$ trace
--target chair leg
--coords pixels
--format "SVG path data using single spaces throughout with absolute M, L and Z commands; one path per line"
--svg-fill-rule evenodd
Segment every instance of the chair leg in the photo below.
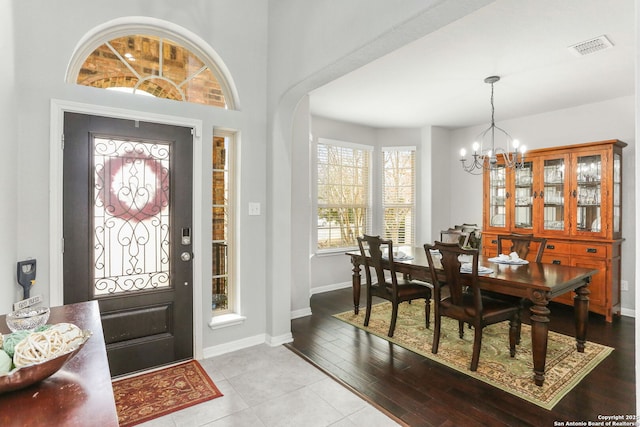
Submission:
M 425 299 L 425 325 L 428 330 L 430 326 L 430 299 Z
M 434 317 L 434 329 L 433 336 L 432 353 L 435 354 L 437 353 L 439 345 L 440 334 L 441 322 L 441 318 L 437 313 Z
M 393 337 L 394 332 L 396 324 L 398 309 L 398 303 L 396 302 L 392 302 L 392 315 L 391 322 L 388 334 L 389 337 Z
M 510 324 L 509 334 L 510 352 L 510 357 L 515 357 L 516 351 L 516 345 L 519 344 L 520 338 L 520 334 L 521 324 L 520 319 L 518 314 L 511 319 Z
M 519 305 L 519 310 L 517 314 L 517 329 L 516 344 L 519 345 L 521 341 L 521 314 L 524 309 L 525 304 L 525 300 L 524 298 L 520 300 Z
M 365 313 L 364 326 L 368 326 L 370 318 L 372 303 L 372 297 L 369 291 L 367 293 L 366 311 Z
M 459 337 L 462 339 L 464 336 L 464 323 L 463 321 L 459 321 Z M 470 324 L 469 326 L 471 326 Z
M 479 361 L 480 349 L 481 351 L 482 333 L 483 331 L 481 327 L 476 326 L 474 329 L 474 338 L 472 358 L 470 368 L 471 371 L 476 371 Z

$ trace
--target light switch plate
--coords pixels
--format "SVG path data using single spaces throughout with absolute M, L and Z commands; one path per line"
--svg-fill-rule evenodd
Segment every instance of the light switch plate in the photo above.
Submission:
M 253 216 L 262 214 L 261 213 L 261 207 L 259 202 L 250 202 L 249 205 L 249 215 Z

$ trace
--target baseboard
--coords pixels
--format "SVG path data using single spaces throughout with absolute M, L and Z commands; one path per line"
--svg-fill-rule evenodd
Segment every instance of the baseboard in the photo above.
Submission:
M 203 357 L 206 358 L 212 357 L 228 353 L 250 347 L 257 345 L 266 343 L 266 334 L 261 334 L 227 343 L 205 348 L 203 350 Z
M 288 333 L 278 336 L 267 336 L 265 342 L 269 346 L 273 347 L 293 342 L 293 337 L 290 331 Z
M 291 332 L 278 336 L 272 337 L 266 334 L 261 334 L 246 338 L 215 346 L 209 347 L 203 349 L 203 358 L 209 358 L 225 354 L 262 344 L 266 344 L 273 347 L 292 342 L 293 338 Z
M 635 310 L 633 309 L 621 308 L 621 315 L 624 316 L 635 318 Z
M 352 281 L 347 281 L 349 282 L 345 282 L 333 284 L 317 287 L 311 288 L 310 293 L 312 295 L 336 290 L 340 289 L 349 288 L 353 287 L 352 286 Z
M 323 293 L 346 288 L 352 288 L 352 282 L 344 282 L 318 287 L 312 288 L 310 291 L 310 296 L 317 294 Z M 312 315 L 311 307 L 305 307 L 305 308 L 292 311 L 291 314 L 291 320 Z
M 292 311 L 291 314 L 291 320 L 312 315 L 311 307 L 307 307 L 302 309 Z

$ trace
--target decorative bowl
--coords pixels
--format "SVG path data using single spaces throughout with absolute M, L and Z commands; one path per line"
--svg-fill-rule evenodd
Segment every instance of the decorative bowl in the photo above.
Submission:
M 36 364 L 14 369 L 5 375 L 0 375 L 0 395 L 4 393 L 21 389 L 42 381 L 55 373 L 60 369 L 81 350 L 85 343 L 91 337 L 92 332 L 88 330 L 84 330 L 82 340 L 77 347 L 72 348 L 65 353 L 54 358 Z
M 14 311 L 6 315 L 6 322 L 9 329 L 13 332 L 24 330 L 30 330 L 44 325 L 49 320 L 50 310 L 48 307 L 29 307 Z

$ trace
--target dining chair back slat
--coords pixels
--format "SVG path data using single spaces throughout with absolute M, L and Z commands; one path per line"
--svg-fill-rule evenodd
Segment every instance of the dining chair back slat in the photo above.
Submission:
M 540 237 L 536 237 L 532 234 L 525 234 L 514 233 L 506 235 L 497 235 L 497 256 L 503 253 L 504 245 L 503 241 L 510 241 L 511 245 L 508 253 L 516 252 L 521 259 L 526 259 L 531 248 L 531 243 L 537 243 L 538 247 L 534 261 L 537 262 L 541 262 L 546 245 L 547 239 Z

